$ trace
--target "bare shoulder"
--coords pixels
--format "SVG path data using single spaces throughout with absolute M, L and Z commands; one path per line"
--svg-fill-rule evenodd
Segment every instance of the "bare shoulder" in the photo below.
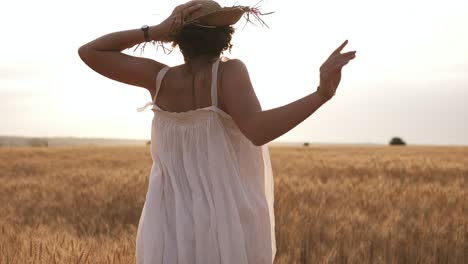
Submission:
M 249 75 L 247 69 L 247 67 L 244 62 L 240 59 L 235 58 L 233 59 L 228 59 L 224 61 L 222 66 L 221 73 L 221 77 L 222 85 L 223 87 L 227 86 L 225 85 L 230 86 L 229 84 L 235 84 L 242 80 L 246 81 L 250 81 Z
M 246 71 L 247 69 L 247 68 L 244 62 L 241 60 L 237 58 L 233 58 L 235 59 L 228 59 L 225 61 L 223 61 L 223 66 L 225 71 L 230 72 L 237 72 Z
M 230 59 L 224 62 L 223 62 L 222 85 L 222 90 L 225 106 L 234 119 L 238 121 L 241 117 L 257 111 L 261 111 L 261 107 L 251 82 L 245 63 L 239 59 Z

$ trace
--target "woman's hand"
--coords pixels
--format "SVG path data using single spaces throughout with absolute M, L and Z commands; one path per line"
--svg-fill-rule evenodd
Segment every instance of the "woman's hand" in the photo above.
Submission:
M 158 39 L 164 42 L 172 42 L 174 35 L 178 29 L 182 26 L 186 16 L 190 14 L 200 8 L 202 4 L 197 4 L 197 2 L 191 1 L 180 5 L 175 7 L 171 15 L 158 25 L 159 31 L 162 36 L 158 36 Z
M 349 63 L 349 61 L 355 58 L 356 51 L 347 52 L 342 54 L 340 53 L 348 42 L 347 40 L 336 49 L 322 65 L 320 68 L 320 84 L 317 91 L 321 96 L 327 100 L 329 100 L 335 95 L 336 91 L 341 79 L 341 73 L 342 67 Z

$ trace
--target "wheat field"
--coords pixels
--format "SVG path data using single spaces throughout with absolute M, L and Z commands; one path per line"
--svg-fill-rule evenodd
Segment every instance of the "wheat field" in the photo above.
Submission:
M 430 147 L 344 146 L 312 146 L 308 147 L 270 147 L 275 184 L 275 205 L 277 252 L 275 263 L 468 263 L 468 147 Z M 149 147 L 85 147 L 30 148 L 26 147 L 0 148 L 0 263 L 134 263 L 136 229 L 146 194 L 151 162 Z

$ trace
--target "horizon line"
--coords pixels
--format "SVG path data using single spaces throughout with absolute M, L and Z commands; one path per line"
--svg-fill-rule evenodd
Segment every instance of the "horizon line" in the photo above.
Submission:
M 384 143 L 368 142 L 324 142 L 302 141 L 273 140 L 273 141 L 266 143 L 269 144 L 283 144 L 302 145 L 306 143 L 313 145 L 366 145 L 385 146 L 389 146 L 388 142 Z M 150 138 L 146 139 L 136 138 L 124 138 L 102 137 L 91 137 L 69 136 L 37 136 L 15 135 L 0 135 L 0 137 L 5 137 L 28 138 L 47 138 L 52 139 L 54 138 L 59 139 L 61 138 L 91 140 L 89 139 L 100 140 L 110 140 L 145 141 L 150 141 Z M 468 145 L 462 144 L 440 144 L 416 143 L 411 143 L 406 142 L 406 146 L 426 146 L 449 147 L 468 147 Z

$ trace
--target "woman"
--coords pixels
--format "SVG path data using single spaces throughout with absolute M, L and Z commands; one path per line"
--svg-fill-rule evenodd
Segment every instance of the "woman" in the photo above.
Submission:
M 231 47 L 230 40 L 234 30 L 232 26 L 247 12 L 258 14 L 258 10 L 246 7 L 221 8 L 216 2 L 209 0 L 195 0 L 176 7 L 170 16 L 159 25 L 151 26 L 148 31 L 135 29 L 111 33 L 90 42 L 79 48 L 79 56 L 90 68 L 107 77 L 125 83 L 147 89 L 153 99 L 148 105 L 153 105 L 154 115 L 151 136 L 151 154 L 153 161 L 148 189 L 138 228 L 136 243 L 136 263 L 273 263 L 276 251 L 273 202 L 273 180 L 267 143 L 289 131 L 315 112 L 318 108 L 333 97 L 341 78 L 341 68 L 355 57 L 355 52 L 340 53 L 347 41 L 335 50 L 320 69 L 320 84 L 316 91 L 292 103 L 266 111 L 262 110 L 251 83 L 246 65 L 239 59 L 220 61 L 220 54 Z M 130 56 L 120 52 L 137 44 L 151 41 L 171 42 L 178 45 L 184 57 L 185 63 L 174 67 L 149 59 Z

